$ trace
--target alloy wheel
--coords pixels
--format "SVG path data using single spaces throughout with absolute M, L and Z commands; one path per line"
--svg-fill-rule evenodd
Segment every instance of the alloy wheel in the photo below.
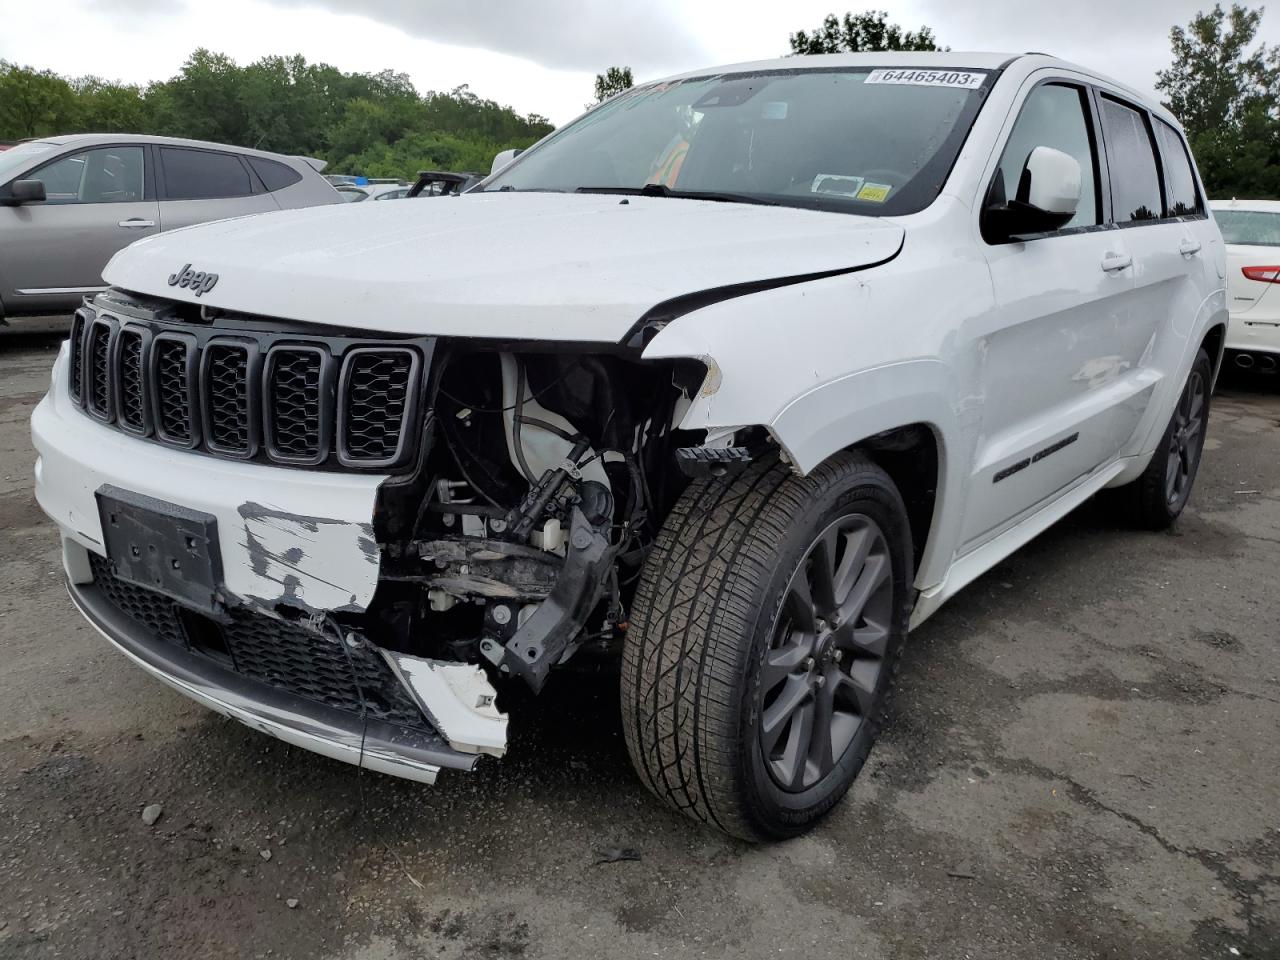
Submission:
M 1165 484 L 1166 502 L 1173 507 L 1186 499 L 1194 478 L 1202 446 L 1206 405 L 1206 383 L 1200 370 L 1194 369 L 1190 375 L 1176 407 L 1167 453 Z
M 831 773 L 873 713 L 892 625 L 894 584 L 891 558 L 886 537 L 878 525 L 866 515 L 850 514 L 831 523 L 811 543 L 790 581 L 761 673 L 759 741 L 770 775 L 781 789 L 794 793 L 811 788 Z

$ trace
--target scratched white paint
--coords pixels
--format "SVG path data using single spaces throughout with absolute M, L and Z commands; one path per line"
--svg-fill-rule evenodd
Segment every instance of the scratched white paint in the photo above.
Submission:
M 280 509 L 251 501 L 238 507 L 242 520 L 240 545 L 248 555 L 248 562 L 257 581 L 270 585 L 263 594 L 255 594 L 253 598 L 270 607 L 279 601 L 311 610 L 350 609 L 359 610 L 367 606 L 378 571 L 378 551 L 371 524 L 308 516 L 296 516 Z

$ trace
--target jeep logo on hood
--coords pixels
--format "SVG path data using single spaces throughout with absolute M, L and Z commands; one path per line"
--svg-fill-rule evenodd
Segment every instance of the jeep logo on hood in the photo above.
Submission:
M 178 271 L 168 277 L 168 285 L 190 289 L 198 297 L 212 290 L 219 278 L 219 274 L 200 271 L 193 271 L 189 262 Z

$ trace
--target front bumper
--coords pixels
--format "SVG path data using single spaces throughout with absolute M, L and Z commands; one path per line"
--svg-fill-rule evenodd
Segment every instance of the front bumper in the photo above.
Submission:
M 426 660 L 371 647 L 377 685 L 394 684 L 396 699 L 410 701 L 407 711 L 366 716 L 360 705 L 347 709 L 312 683 L 284 684 L 270 658 L 292 636 L 291 656 L 345 683 L 350 656 L 336 668 L 319 663 L 319 649 L 298 646 L 298 629 L 271 616 L 283 606 L 318 617 L 332 612 L 359 613 L 367 607 L 377 586 L 380 558 L 371 523 L 378 485 L 385 478 L 300 470 L 216 459 L 134 438 L 95 422 L 70 399 L 66 386 L 66 348 L 55 363 L 51 390 L 32 414 L 32 438 L 38 454 L 34 484 L 38 503 L 59 527 L 70 596 L 83 615 L 115 646 L 153 676 L 201 704 L 291 744 L 372 770 L 431 784 L 440 769 L 472 770 L 480 753 L 503 754 L 507 720 L 493 708 L 493 694 L 480 667 Z M 226 605 L 254 621 L 259 655 L 251 672 L 234 655 L 226 665 L 199 652 L 185 628 L 160 630 L 118 605 L 95 575 L 106 563 L 90 556 L 106 557 L 97 494 L 106 485 L 211 514 L 216 519 Z M 350 687 L 368 693 L 365 674 Z M 157 595 L 154 603 L 173 605 L 172 599 Z M 270 647 L 264 667 L 262 644 Z
M 438 734 L 372 719 L 368 720 L 245 678 L 198 655 L 161 640 L 109 603 L 93 582 L 85 584 L 69 583 L 70 598 L 89 622 L 120 651 L 153 676 L 204 706 L 288 743 L 365 769 L 432 784 L 441 768 L 470 770 L 479 758 L 452 750 Z
M 67 351 L 65 344 L 56 362 L 51 389 L 32 414 L 31 429 L 36 452 L 35 493 L 40 505 L 61 530 L 62 536 L 100 555 L 106 555 L 96 494 L 105 484 L 215 516 L 227 592 L 250 606 L 271 611 L 279 602 L 311 613 L 319 611 L 363 612 L 376 590 L 380 563 L 372 522 L 378 487 L 385 477 L 298 469 L 220 459 L 139 439 L 100 424 L 71 400 L 67 388 Z M 84 582 L 80 571 L 70 570 L 73 580 Z

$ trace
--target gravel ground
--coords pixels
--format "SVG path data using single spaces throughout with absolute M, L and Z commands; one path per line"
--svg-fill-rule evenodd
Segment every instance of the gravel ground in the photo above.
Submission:
M 1190 510 L 1171 534 L 1121 532 L 1089 505 L 973 585 L 912 637 L 889 728 L 847 801 L 809 838 L 755 849 L 696 828 L 643 794 L 625 759 L 614 685 L 605 678 L 561 675 L 515 719 L 510 757 L 427 787 L 368 774 L 278 743 L 197 707 L 140 673 L 80 621 L 64 594 L 53 530 L 32 499 L 28 418 L 46 385 L 59 325 L 29 323 L 0 337 L 0 957 L 293 957 L 321 958 L 834 957 L 1274 958 L 1280 956 L 1280 686 L 1280 383 L 1228 381 L 1217 396 L 1204 467 Z M 635 848 L 641 860 L 596 865 L 598 849 Z M 142 811 L 158 803 L 160 817 L 148 826 Z

